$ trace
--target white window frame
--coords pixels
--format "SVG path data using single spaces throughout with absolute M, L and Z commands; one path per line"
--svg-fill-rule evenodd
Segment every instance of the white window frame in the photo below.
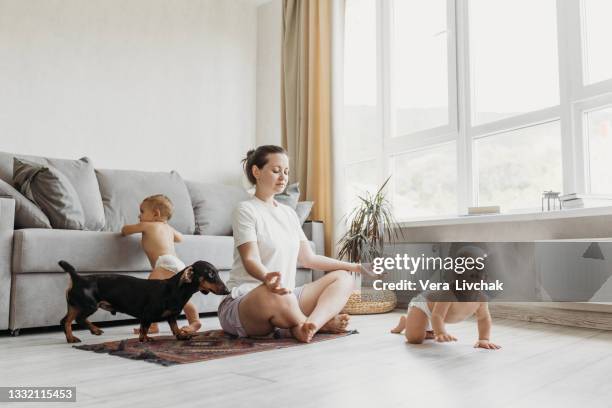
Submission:
M 389 148 L 394 151 L 411 149 L 427 144 L 431 141 L 437 143 L 455 139 L 458 130 L 457 105 L 457 89 L 455 33 L 455 0 L 446 0 L 447 16 L 447 55 L 448 107 L 447 111 L 448 117 L 448 124 L 414 132 L 398 136 L 396 128 L 395 105 L 396 94 L 395 89 L 392 85 L 395 81 L 395 76 L 392 51 L 395 47 L 393 35 L 394 29 L 393 8 L 396 0 L 388 0 L 381 3 L 382 11 L 382 25 L 384 29 L 382 35 L 383 65 L 385 74 L 389 82 L 384 88 L 388 91 L 383 100 L 387 105 L 389 129 L 385 134 Z
M 586 21 L 584 6 L 584 1 L 580 0 L 573 0 L 567 1 L 561 0 L 557 0 L 557 6 L 565 10 L 569 32 L 571 29 L 571 45 L 574 57 L 573 62 L 577 62 L 574 67 L 574 71 L 573 92 L 577 99 L 584 99 L 608 92 L 612 92 L 612 76 L 607 80 L 586 84 L 586 74 L 584 67 L 587 60 L 587 51 L 581 46 L 584 44 Z
M 563 192 L 588 193 L 590 189 L 587 138 L 583 121 L 585 112 L 599 109 L 612 105 L 612 79 L 585 85 L 584 70 L 585 52 L 582 48 L 584 28 L 582 0 L 556 0 L 557 34 L 559 80 L 559 105 L 553 106 L 495 121 L 473 126 L 471 122 L 471 103 L 473 99 L 469 55 L 469 0 L 447 0 L 447 19 L 449 106 L 448 125 L 433 128 L 404 135 L 394 135 L 395 129 L 392 61 L 393 3 L 400 0 L 377 0 L 377 96 L 378 118 L 382 136 L 380 148 L 360 154 L 345 163 L 345 167 L 358 162 L 375 159 L 381 161 L 380 183 L 391 174 L 393 158 L 401 154 L 433 147 L 456 140 L 457 156 L 457 214 L 466 213 L 469 206 L 478 205 L 478 175 L 474 152 L 474 141 L 481 138 L 553 121 L 560 121 L 562 158 Z M 394 178 L 402 175 L 393 175 L 389 191 L 395 191 Z
M 457 140 L 458 134 L 458 112 L 457 65 L 455 5 L 455 0 L 446 0 L 447 24 L 447 64 L 448 86 L 448 124 L 403 135 L 396 135 L 395 98 L 393 85 L 394 81 L 393 62 L 393 34 L 394 30 L 393 7 L 395 1 L 402 0 L 383 0 L 377 2 L 379 11 L 380 42 L 379 40 L 381 75 L 380 98 L 383 122 L 382 159 L 384 177 L 382 181 L 391 174 L 395 157 L 402 154 L 426 149 Z M 390 178 L 389 191 L 395 191 L 395 177 Z
M 473 72 L 470 67 L 469 38 L 469 25 L 470 19 L 469 0 L 457 0 L 459 11 L 457 15 L 459 33 L 459 41 L 457 42 L 458 54 L 462 57 L 459 81 L 462 85 L 462 113 L 460 117 L 464 125 L 461 130 L 461 141 L 466 144 L 463 149 L 467 151 L 466 158 L 457 161 L 466 164 L 459 164 L 467 167 L 464 171 L 465 176 L 469 181 L 464 192 L 466 196 L 459 202 L 458 213 L 466 213 L 469 206 L 478 205 L 478 198 L 479 186 L 477 157 L 474 153 L 474 141 L 479 139 L 550 122 L 561 119 L 561 105 L 556 105 L 533 111 L 477 125 L 472 125 L 472 102 L 474 98 L 472 84 Z M 563 83 L 560 73 L 559 83 Z M 560 90 L 559 94 L 560 102 L 562 98 Z
M 590 112 L 612 107 L 612 94 L 609 93 L 576 102 L 573 105 L 575 113 L 574 124 L 574 130 L 575 134 L 580 134 L 584 136 L 579 142 L 579 147 L 585 160 L 579 162 L 580 167 L 576 169 L 581 176 L 580 180 L 582 184 L 581 192 L 587 193 L 591 193 L 590 165 L 589 160 L 589 145 L 587 125 L 584 119 L 586 114 Z
M 612 100 L 612 78 L 604 81 L 586 84 L 584 67 L 587 60 L 586 51 L 583 47 L 586 23 L 584 13 L 583 0 L 557 0 L 558 18 L 564 29 L 560 29 L 559 38 L 565 41 L 566 47 L 565 61 L 560 61 L 560 69 L 565 68 L 568 76 L 565 82 L 567 97 L 561 102 L 565 104 L 564 110 L 566 127 L 562 129 L 566 134 L 563 140 L 568 151 L 573 151 L 573 155 L 563 153 L 563 161 L 573 165 L 564 174 L 564 187 L 568 186 L 566 191 L 574 191 L 580 193 L 590 193 L 590 185 L 588 141 L 588 135 L 585 128 L 584 119 L 585 113 L 609 106 Z

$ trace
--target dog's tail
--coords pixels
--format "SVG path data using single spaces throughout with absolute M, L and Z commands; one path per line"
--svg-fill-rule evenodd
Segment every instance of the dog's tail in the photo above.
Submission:
M 69 273 L 73 282 L 81 279 L 81 278 L 77 273 L 74 267 L 69 263 L 63 260 L 61 260 L 57 263 L 63 268 L 65 272 Z

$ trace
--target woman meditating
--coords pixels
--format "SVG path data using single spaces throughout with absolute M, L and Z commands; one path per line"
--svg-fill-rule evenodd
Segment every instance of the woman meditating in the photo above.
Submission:
M 349 263 L 314 254 L 293 209 L 274 200 L 274 195 L 283 192 L 288 182 L 289 162 L 286 151 L 280 146 L 267 145 L 248 152 L 243 162 L 246 175 L 251 183 L 255 185 L 255 195 L 249 200 L 240 203 L 233 213 L 234 259 L 227 286 L 231 291 L 220 304 L 218 314 L 223 330 L 240 337 L 269 335 L 277 328 L 288 329 L 293 337 L 302 342 L 310 342 L 316 332 L 345 332 L 350 316 L 340 313 L 353 290 L 353 280 L 348 272 L 362 272 L 361 264 Z M 321 279 L 295 288 L 296 270 L 298 261 L 303 267 L 327 272 Z

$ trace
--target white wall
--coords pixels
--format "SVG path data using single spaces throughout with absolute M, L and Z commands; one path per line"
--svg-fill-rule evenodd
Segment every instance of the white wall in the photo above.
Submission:
M 270 144 L 281 145 L 281 49 L 282 27 L 282 0 L 272 0 L 259 6 L 257 16 L 258 31 L 257 36 L 257 104 L 256 137 L 257 145 Z
M 0 0 L 0 150 L 58 157 L 75 158 L 86 155 L 92 158 L 96 167 L 153 170 L 178 170 L 185 178 L 240 183 L 241 172 L 240 161 L 246 150 L 255 144 L 257 33 L 257 4 L 246 0 Z

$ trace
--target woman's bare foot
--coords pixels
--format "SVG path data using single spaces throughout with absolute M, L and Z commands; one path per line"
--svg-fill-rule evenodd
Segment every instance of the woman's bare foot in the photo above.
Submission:
M 159 332 L 159 327 L 157 323 L 152 323 L 148 331 L 148 334 L 158 334 Z M 133 329 L 133 333 L 139 335 L 140 333 L 140 329 L 139 327 Z
M 325 333 L 342 333 L 346 332 L 346 329 L 349 323 L 350 317 L 348 314 L 338 314 L 326 323 L 320 330 L 320 332 Z
M 391 328 L 391 333 L 400 334 L 404 331 L 406 322 L 406 318 L 405 316 L 401 316 L 399 321 L 396 327 L 392 329 Z
M 196 320 L 192 322 L 191 322 L 187 325 L 180 328 L 181 331 L 188 334 L 193 334 L 199 331 L 202 326 L 200 320 Z
M 434 332 L 430 330 L 429 330 L 427 331 L 426 332 L 425 339 L 434 339 L 435 337 Z
M 316 331 L 316 327 L 314 323 L 310 322 L 305 322 L 291 328 L 291 332 L 294 338 L 300 342 L 309 343 L 312 339 Z

